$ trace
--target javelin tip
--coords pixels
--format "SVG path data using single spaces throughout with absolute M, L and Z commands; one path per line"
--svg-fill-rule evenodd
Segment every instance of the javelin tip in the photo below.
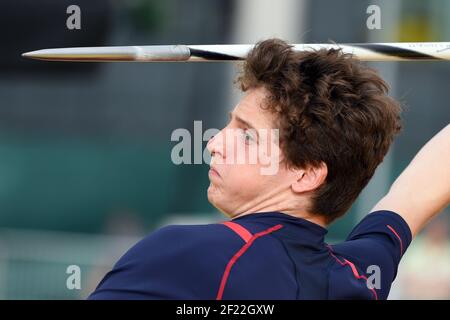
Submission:
M 41 60 L 49 60 L 55 57 L 55 49 L 44 49 L 42 50 L 38 50 L 22 53 L 21 56 L 25 58 Z
M 29 58 L 34 58 L 38 52 L 39 51 L 29 51 L 31 52 L 26 52 L 21 54 L 22 57 Z
M 22 57 L 41 60 L 62 61 L 138 61 L 142 62 L 149 61 L 185 61 L 189 59 L 190 55 L 190 51 L 186 46 L 180 45 L 167 45 L 163 46 L 124 46 L 102 47 L 81 47 L 61 48 L 45 49 L 23 53 Z

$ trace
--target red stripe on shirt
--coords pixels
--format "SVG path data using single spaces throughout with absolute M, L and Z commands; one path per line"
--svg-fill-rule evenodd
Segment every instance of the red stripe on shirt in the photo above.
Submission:
M 279 224 L 264 231 L 257 233 L 250 238 L 248 242 L 245 243 L 235 255 L 231 258 L 226 267 L 223 275 L 221 281 L 218 293 L 217 294 L 216 300 L 222 300 L 224 290 L 232 268 L 238 259 L 248 250 L 255 240 L 261 237 L 271 233 L 280 229 L 284 226 L 280 224 Z
M 251 239 L 253 235 L 245 228 L 242 226 L 234 222 L 228 221 L 227 222 L 223 222 L 222 224 L 228 227 L 241 237 L 246 243 Z
M 388 225 L 385 226 L 390 229 L 398 239 L 400 243 L 400 254 L 402 257 L 403 253 L 403 243 L 401 238 L 394 228 L 392 226 Z
M 334 257 L 337 262 L 342 266 L 348 265 L 351 269 L 353 274 L 356 279 L 364 279 L 366 283 L 367 288 L 372 291 L 373 294 L 375 298 L 375 300 L 378 300 L 378 297 L 375 289 L 373 288 L 369 288 L 367 285 L 368 278 L 363 275 L 360 275 L 354 264 L 350 261 L 346 259 L 344 259 L 344 262 L 343 262 L 333 254 L 331 246 L 328 246 L 329 251 L 331 256 Z

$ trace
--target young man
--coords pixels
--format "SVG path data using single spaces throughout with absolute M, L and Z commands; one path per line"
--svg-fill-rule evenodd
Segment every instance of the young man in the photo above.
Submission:
M 400 105 L 387 96 L 387 85 L 373 70 L 339 51 L 295 52 L 283 40 L 271 39 L 258 44 L 249 55 L 238 80 L 245 95 L 231 113 L 228 125 L 207 144 L 212 156 L 208 200 L 230 219 L 221 223 L 206 225 L 164 227 L 151 234 L 127 252 L 101 282 L 90 298 L 95 299 L 387 299 L 400 259 L 413 238 L 431 218 L 450 203 L 450 125 L 445 128 L 426 144 L 392 186 L 389 192 L 353 230 L 345 242 L 331 246 L 324 243 L 327 225 L 346 212 L 366 185 L 383 159 L 400 127 Z M 240 149 L 244 151 L 244 161 L 238 162 L 234 157 Z M 268 158 L 273 171 L 262 173 L 268 166 Z

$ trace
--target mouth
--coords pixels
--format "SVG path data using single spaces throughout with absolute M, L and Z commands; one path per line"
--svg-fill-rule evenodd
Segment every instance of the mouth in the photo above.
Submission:
M 221 177 L 218 171 L 214 167 L 210 167 L 210 169 L 208 173 L 208 174 L 211 178 L 211 176 Z

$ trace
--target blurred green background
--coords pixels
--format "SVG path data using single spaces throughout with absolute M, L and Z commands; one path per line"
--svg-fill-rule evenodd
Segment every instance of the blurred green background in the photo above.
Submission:
M 174 165 L 169 156 L 174 143 L 170 139 L 171 132 L 179 127 L 193 130 L 193 120 L 201 120 L 204 128 L 221 128 L 227 121 L 227 113 L 238 100 L 239 94 L 232 84 L 236 69 L 233 63 L 170 63 L 148 64 L 118 63 L 57 63 L 30 61 L 20 57 L 21 52 L 54 47 L 149 44 L 200 44 L 249 43 L 275 36 L 293 43 L 324 42 L 450 41 L 450 0 L 369 1 L 295 0 L 273 1 L 139 0 L 127 1 L 5 0 L 0 5 L 0 299 L 76 299 L 85 297 L 117 259 L 135 242 L 155 228 L 168 223 L 206 223 L 223 219 L 207 201 L 207 165 Z M 392 86 L 392 95 L 405 104 L 404 129 L 370 184 L 363 192 L 346 217 L 332 225 L 328 238 L 330 242 L 341 241 L 379 199 L 424 143 L 450 121 L 448 84 L 450 79 L 450 64 L 445 62 L 391 63 L 373 64 Z M 369 30 L 366 26 L 367 8 L 372 3 L 381 7 L 382 30 Z M 82 272 L 82 290 L 69 290 L 66 286 L 68 265 L 79 265 Z M 81 30 L 68 30 L 66 8 L 74 3 L 81 8 Z M 399 287 L 394 290 L 394 298 L 412 297 Z M 450 299 L 450 277 L 442 281 Z M 448 229 L 444 235 L 444 252 L 448 253 Z M 450 270 L 450 261 L 445 257 L 441 265 Z

